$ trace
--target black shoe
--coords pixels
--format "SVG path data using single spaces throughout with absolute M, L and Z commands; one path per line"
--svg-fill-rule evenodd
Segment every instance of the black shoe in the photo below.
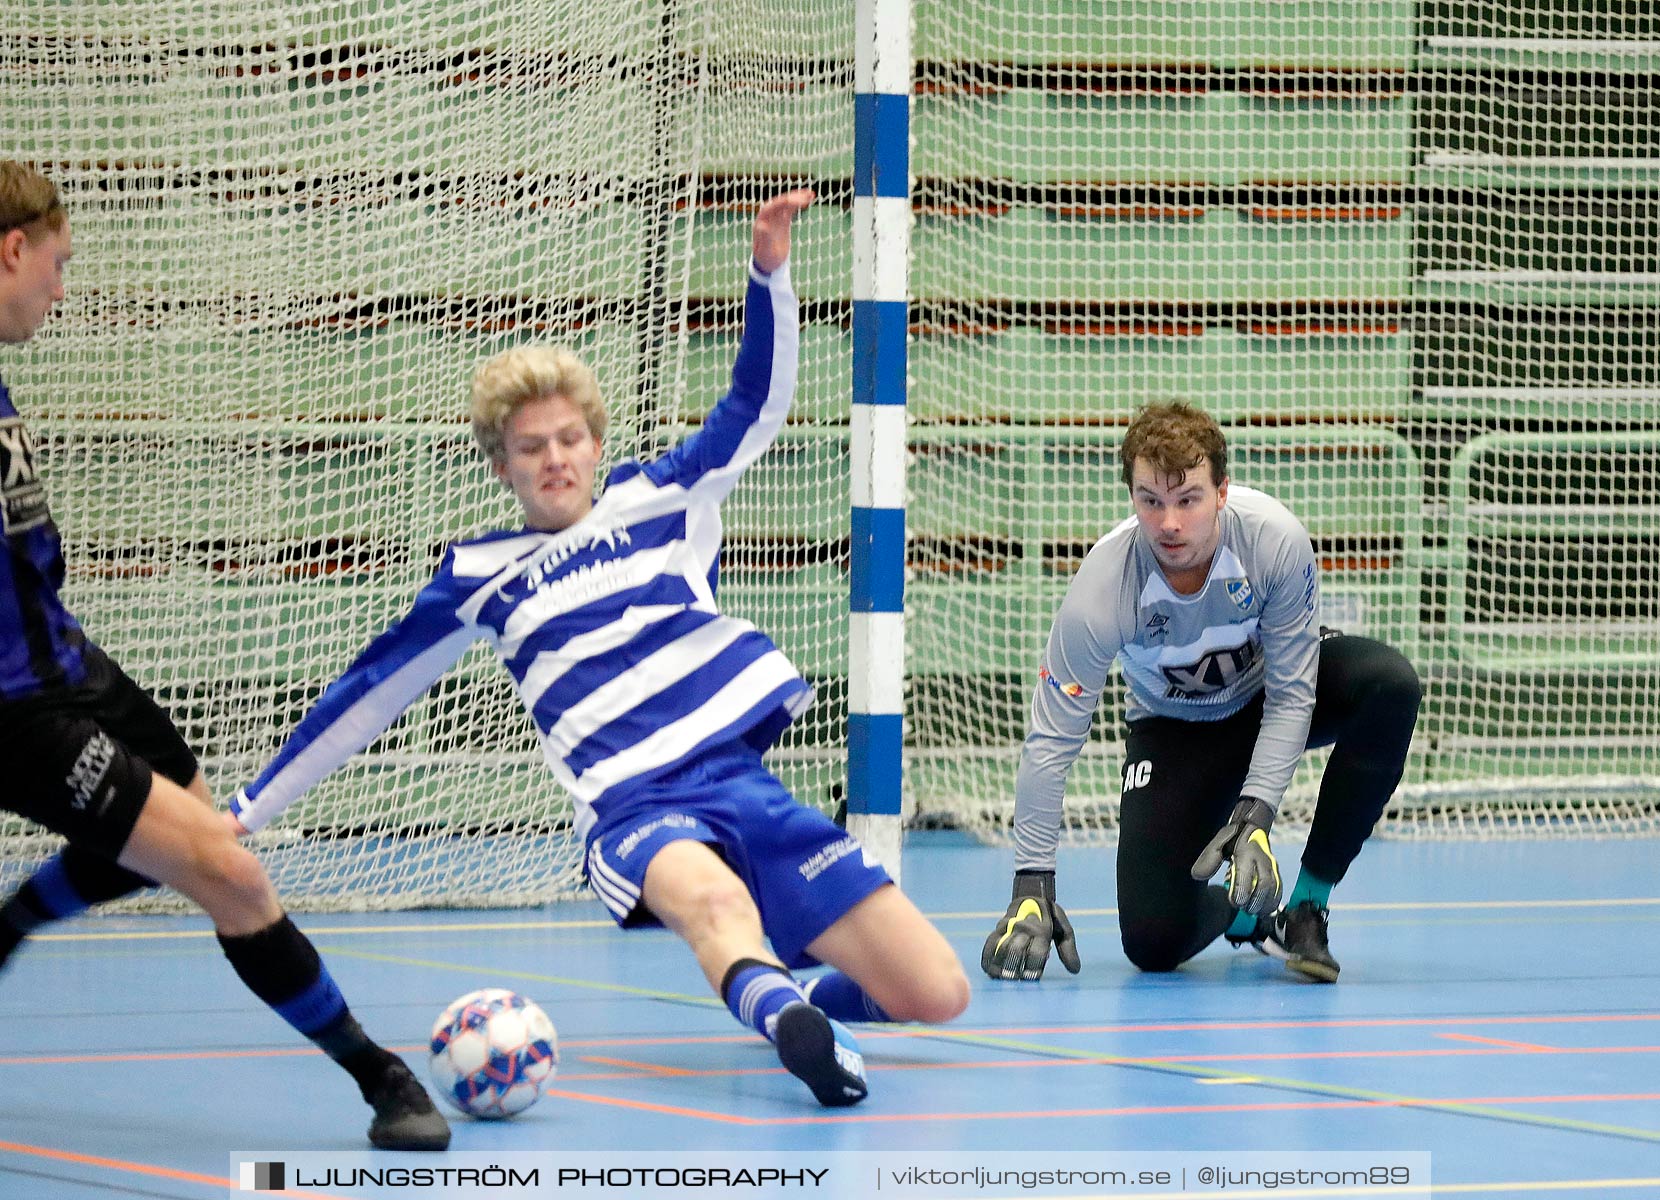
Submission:
M 1261 951 L 1285 962 L 1289 969 L 1316 981 L 1332 983 L 1337 981 L 1341 968 L 1329 951 L 1327 926 L 1329 921 L 1329 911 L 1311 900 L 1306 900 L 1290 909 L 1281 911 L 1265 922 L 1259 919 L 1259 929 L 1265 924 L 1269 926 L 1266 938 L 1256 944 Z
M 862 1059 L 850 1034 L 828 1018 L 821 1010 L 806 1002 L 793 1002 L 780 1011 L 774 1031 L 775 1045 L 780 1061 L 794 1075 L 808 1085 L 821 1105 L 832 1107 L 851 1106 L 867 1096 Z
M 425 1089 L 402 1060 L 393 1058 L 382 1075 L 365 1095 L 376 1113 L 367 1133 L 371 1144 L 382 1149 L 418 1151 L 442 1151 L 449 1146 L 451 1135 L 448 1123 L 435 1107 Z
M 1258 915 L 1255 920 L 1255 924 L 1250 933 L 1243 935 L 1236 935 L 1224 932 L 1224 939 L 1232 946 L 1236 948 L 1248 945 L 1265 955 L 1270 953 L 1264 946 L 1272 931 L 1272 918 Z

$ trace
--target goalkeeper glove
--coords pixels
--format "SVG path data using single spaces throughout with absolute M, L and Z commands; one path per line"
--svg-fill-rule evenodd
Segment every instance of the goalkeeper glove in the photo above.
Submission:
M 1268 833 L 1276 812 L 1262 801 L 1244 796 L 1235 806 L 1226 825 L 1210 840 L 1193 865 L 1190 875 L 1196 880 L 1207 880 L 1216 874 L 1225 859 L 1229 862 L 1228 892 L 1231 904 L 1252 915 L 1271 913 L 1277 905 L 1281 891 L 1280 873 L 1269 842 Z
M 981 968 L 992 978 L 1037 980 L 1041 978 L 1052 945 L 1068 971 L 1076 975 L 1081 968 L 1072 927 L 1063 909 L 1055 900 L 1055 871 L 1021 870 L 1015 874 L 1011 904 L 983 945 Z

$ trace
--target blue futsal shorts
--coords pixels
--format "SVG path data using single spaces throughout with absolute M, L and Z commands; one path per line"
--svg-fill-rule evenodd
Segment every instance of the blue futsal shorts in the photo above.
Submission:
M 797 801 L 764 766 L 758 753 L 743 743 L 731 743 L 705 753 L 666 777 L 654 780 L 601 816 L 589 836 L 585 864 L 589 884 L 623 928 L 661 925 L 640 899 L 646 870 L 655 853 L 674 840 L 691 839 L 711 846 L 742 881 L 759 908 L 762 926 L 780 960 L 791 969 L 817 965 L 804 948 L 865 897 L 892 880 L 860 844 L 820 812 Z

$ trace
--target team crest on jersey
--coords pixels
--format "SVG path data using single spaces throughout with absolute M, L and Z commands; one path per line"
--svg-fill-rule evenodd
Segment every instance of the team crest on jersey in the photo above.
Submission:
M 7 536 L 20 533 L 44 524 L 49 520 L 49 512 L 44 487 L 36 471 L 33 441 L 19 417 L 0 418 L 0 532 Z
M 1076 697 L 1083 694 L 1084 689 L 1080 684 L 1070 682 L 1064 683 L 1056 679 L 1046 667 L 1040 669 L 1040 678 L 1050 686 L 1070 697 Z
M 1225 586 L 1228 596 L 1238 609 L 1243 612 L 1250 612 L 1254 603 L 1254 594 L 1249 581 L 1246 579 L 1228 580 Z

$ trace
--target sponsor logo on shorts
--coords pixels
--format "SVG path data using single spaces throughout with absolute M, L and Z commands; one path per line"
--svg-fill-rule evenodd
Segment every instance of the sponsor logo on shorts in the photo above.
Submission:
M 634 830 L 619 842 L 613 852 L 619 860 L 626 860 L 642 841 L 658 830 L 664 828 L 695 828 L 698 823 L 695 819 L 684 814 L 672 813 L 656 819 Z
M 798 869 L 804 880 L 810 882 L 843 858 L 862 849 L 861 844 L 854 837 L 848 837 L 820 850 L 801 864 Z
M 73 795 L 73 806 L 78 810 L 85 810 L 100 787 L 115 755 L 115 745 L 101 729 L 84 746 L 65 781 Z M 112 787 L 100 808 L 106 807 L 113 794 Z

